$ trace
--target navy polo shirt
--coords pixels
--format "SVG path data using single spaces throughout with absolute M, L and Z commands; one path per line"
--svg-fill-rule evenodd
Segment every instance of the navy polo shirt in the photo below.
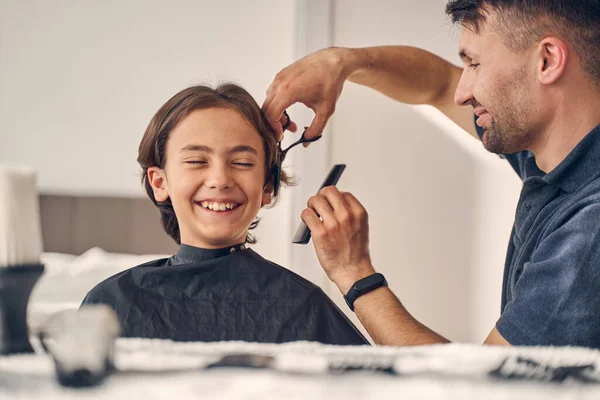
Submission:
M 597 125 L 556 168 L 546 174 L 537 167 L 533 153 L 523 152 L 504 156 L 524 182 L 517 208 L 505 264 L 502 294 L 501 315 L 496 325 L 497 330 L 511 345 L 567 345 L 600 348 L 600 125 Z M 478 135 L 482 135 L 482 129 L 477 126 Z

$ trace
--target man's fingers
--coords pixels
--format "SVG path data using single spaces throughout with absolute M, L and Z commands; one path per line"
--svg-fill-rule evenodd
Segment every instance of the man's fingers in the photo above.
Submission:
M 273 101 L 275 97 L 275 92 L 273 88 L 273 84 L 272 84 L 267 91 L 267 96 L 262 105 L 261 108 L 267 117 L 268 119 L 267 111 L 270 108 Z
M 329 118 L 330 118 L 331 114 L 328 114 L 322 111 L 315 111 L 315 116 L 312 122 L 309 127 L 306 131 L 305 136 L 308 139 L 316 137 L 321 136 Z M 303 146 L 308 147 L 311 143 L 304 143 Z
M 348 205 L 349 206 L 349 210 L 353 217 L 354 218 L 359 221 L 368 218 L 368 214 L 366 210 L 362 204 L 358 200 L 355 196 L 348 192 L 343 192 L 342 195 L 343 198 Z
M 263 108 L 266 116 L 269 121 L 276 121 L 280 119 L 283 114 L 283 111 L 296 102 L 290 93 L 274 90 L 271 94 L 265 101 Z
M 352 222 L 351 219 L 350 207 L 344 199 L 341 192 L 334 186 L 329 186 L 322 189 L 319 193 L 323 195 L 327 200 L 329 204 L 332 208 L 336 219 L 340 224 L 345 225 L 351 225 Z
M 309 208 L 305 208 L 301 214 L 301 218 L 310 230 L 313 235 L 314 235 L 322 229 L 323 229 L 323 224 L 313 209 Z
M 327 227 L 332 228 L 338 225 L 336 218 L 335 218 L 333 209 L 326 198 L 321 195 L 315 195 L 310 198 L 307 203 L 308 207 L 314 209 L 315 213 L 319 215 L 323 222 Z
M 323 223 L 327 228 L 332 229 L 339 226 L 354 229 L 369 218 L 365 209 L 362 205 L 351 193 L 341 192 L 334 186 L 329 186 L 320 190 L 318 194 L 310 198 L 307 203 L 308 207 L 314 211 L 321 219 Z
M 287 108 L 295 102 L 293 99 L 287 99 L 280 97 L 275 98 L 269 103 L 268 108 L 264 110 L 266 118 L 273 128 L 275 132 L 277 141 L 280 142 L 283 138 L 283 125 L 288 121 L 283 113 Z
M 293 121 L 292 120 L 287 130 L 292 132 L 295 133 L 296 133 L 298 128 L 297 129 L 297 124 Z
M 271 125 L 276 135 L 276 139 L 279 143 L 283 138 L 284 132 L 283 127 L 286 125 L 288 116 L 287 118 L 282 112 L 277 121 L 273 121 L 269 116 L 269 112 L 273 112 L 276 113 L 276 111 L 266 111 L 269 110 L 276 110 L 276 108 L 270 106 L 273 104 L 274 96 L 270 86 L 267 97 L 262 106 L 262 110 L 263 110 L 268 121 Z M 290 119 L 289 124 L 286 130 L 293 132 L 297 132 L 297 125 L 294 121 Z
M 273 80 L 269 86 L 266 92 L 266 98 L 261 108 L 266 113 L 271 108 L 272 104 L 275 99 L 279 99 L 287 95 L 287 91 L 282 89 L 282 83 L 280 82 L 285 81 L 284 72 L 287 68 L 285 68 L 278 73 L 277 73 Z M 274 120 L 275 119 L 273 115 L 268 115 L 269 118 Z M 283 112 L 284 108 L 280 110 L 278 114 Z M 276 118 L 278 119 L 279 114 Z
M 288 125 L 288 120 L 284 113 L 279 121 L 278 121 L 274 124 L 277 125 L 281 127 L 281 132 L 275 132 L 276 134 L 276 138 L 277 142 L 281 142 L 283 139 L 285 132 L 283 128 L 287 123 Z M 297 124 L 290 119 L 289 121 L 289 125 L 287 126 L 286 130 L 294 133 L 297 132 Z

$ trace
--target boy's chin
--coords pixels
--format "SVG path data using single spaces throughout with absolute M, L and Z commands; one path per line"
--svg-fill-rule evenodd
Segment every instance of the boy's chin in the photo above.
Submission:
M 204 235 L 200 237 L 195 238 L 194 242 L 200 244 L 196 247 L 211 249 L 215 249 L 228 247 L 236 245 L 245 242 L 247 233 L 245 233 L 242 235 L 235 235 L 223 233 L 223 234 Z

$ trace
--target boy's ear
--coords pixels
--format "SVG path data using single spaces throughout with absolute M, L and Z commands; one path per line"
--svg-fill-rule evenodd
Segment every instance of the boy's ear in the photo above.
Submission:
M 147 169 L 147 175 L 148 181 L 152 187 L 155 199 L 159 202 L 165 202 L 169 197 L 168 188 L 165 171 L 158 167 L 154 166 Z
M 274 191 L 273 185 L 274 184 L 270 183 L 266 185 L 265 185 L 263 189 L 262 204 L 262 206 L 267 205 L 268 205 L 272 202 Z

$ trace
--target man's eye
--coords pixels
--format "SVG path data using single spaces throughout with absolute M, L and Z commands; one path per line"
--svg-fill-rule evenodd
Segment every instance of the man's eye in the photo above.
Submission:
M 481 64 L 478 63 L 473 63 L 469 65 L 470 68 L 475 69 Z
M 188 160 L 184 162 L 187 164 L 195 164 L 200 165 L 205 164 L 208 162 L 201 160 Z

